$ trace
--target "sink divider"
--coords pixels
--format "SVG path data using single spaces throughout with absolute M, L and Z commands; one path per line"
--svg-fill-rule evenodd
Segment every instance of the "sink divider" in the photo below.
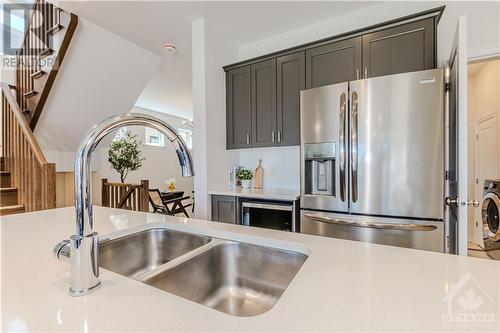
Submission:
M 191 259 L 205 252 L 218 245 L 223 244 L 232 243 L 234 242 L 226 240 L 215 238 L 211 238 L 210 242 L 183 255 L 180 256 L 166 263 L 159 266 L 148 272 L 138 275 L 131 277 L 136 280 L 144 283 L 148 280 L 164 272 L 174 268 Z

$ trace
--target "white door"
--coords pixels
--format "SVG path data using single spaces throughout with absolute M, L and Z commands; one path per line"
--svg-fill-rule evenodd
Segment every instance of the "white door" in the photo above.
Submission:
M 447 223 L 448 252 L 467 256 L 467 207 L 468 203 L 467 186 L 468 159 L 467 152 L 468 143 L 467 130 L 467 119 L 468 115 L 467 108 L 467 16 L 461 16 L 458 21 L 449 62 L 449 94 L 448 135 L 447 184 L 447 207 L 446 211 Z
M 476 127 L 475 154 L 475 177 L 476 181 L 475 188 L 475 197 L 479 200 L 482 196 L 484 180 L 497 178 L 498 172 L 497 168 L 498 154 L 500 148 L 497 135 L 497 123 L 498 121 L 496 116 L 491 116 L 486 119 L 478 123 Z M 475 223 L 476 221 L 474 239 L 476 243 L 481 245 L 483 241 L 482 226 L 481 207 L 477 207 L 474 209 Z

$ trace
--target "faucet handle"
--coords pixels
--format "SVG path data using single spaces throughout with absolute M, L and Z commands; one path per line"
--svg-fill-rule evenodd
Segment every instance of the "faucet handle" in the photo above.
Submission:
M 56 244 L 53 250 L 53 254 L 55 258 L 61 260 L 65 261 L 69 261 L 70 253 L 70 248 L 69 243 L 71 242 L 67 239 Z

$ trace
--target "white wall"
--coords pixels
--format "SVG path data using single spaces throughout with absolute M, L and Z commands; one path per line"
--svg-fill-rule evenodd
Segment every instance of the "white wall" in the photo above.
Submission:
M 230 45 L 223 37 L 226 32 L 222 29 L 218 29 L 216 23 L 200 19 L 192 23 L 192 38 L 193 112 L 195 127 L 193 142 L 196 153 L 195 160 L 195 168 L 196 218 L 208 218 L 208 212 L 210 207 L 207 191 L 228 183 L 230 166 L 237 160 L 237 153 L 225 149 L 226 132 L 225 93 L 225 75 L 222 66 L 235 61 L 237 57 L 237 45 Z
M 262 164 L 264 171 L 264 179 L 263 184 L 264 188 L 288 189 L 300 191 L 300 146 L 294 146 L 292 147 L 266 148 L 248 149 L 238 150 L 238 164 L 251 170 L 255 170 L 258 165 L 260 159 L 262 159 Z
M 56 161 L 56 167 L 59 172 L 73 170 L 73 159 L 74 153 L 86 132 L 96 123 L 114 114 L 127 112 L 131 109 L 153 72 L 160 62 L 161 58 L 153 53 L 126 40 L 86 20 L 79 18 L 78 26 L 35 130 L 35 135 L 50 161 Z

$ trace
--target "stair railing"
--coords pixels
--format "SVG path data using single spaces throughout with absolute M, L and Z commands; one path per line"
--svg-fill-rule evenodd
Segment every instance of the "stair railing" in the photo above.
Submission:
M 140 184 L 121 183 L 113 182 L 108 182 L 107 178 L 102 179 L 101 204 L 102 206 L 107 207 L 147 212 L 149 211 L 149 180 L 141 180 Z
M 18 204 L 24 205 L 26 212 L 56 208 L 56 189 L 55 182 L 56 180 L 55 163 L 48 163 L 39 145 L 8 84 L 1 82 L 2 104 L 2 151 L 4 159 L 4 166 L 6 170 L 10 171 L 12 186 L 18 188 Z
M 54 82 L 60 65 L 68 48 L 77 25 L 78 19 L 76 15 L 68 13 L 45 0 L 36 0 L 33 5 L 29 24 L 20 48 L 16 53 L 16 72 L 17 102 L 23 114 L 27 119 L 31 129 L 34 129 L 39 118 L 51 88 Z M 57 33 L 63 34 L 56 38 L 52 37 Z

